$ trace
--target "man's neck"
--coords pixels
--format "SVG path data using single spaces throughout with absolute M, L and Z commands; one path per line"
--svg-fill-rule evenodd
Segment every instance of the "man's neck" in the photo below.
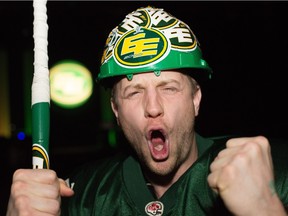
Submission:
M 146 172 L 145 176 L 148 181 L 151 188 L 152 186 L 155 196 L 158 198 L 162 197 L 167 190 L 176 182 L 177 182 L 180 177 L 192 166 L 197 159 L 198 157 L 197 144 L 193 145 L 193 149 L 189 160 L 188 160 L 184 163 L 174 172 L 169 174 L 170 175 L 161 176 L 149 173 L 148 176 Z

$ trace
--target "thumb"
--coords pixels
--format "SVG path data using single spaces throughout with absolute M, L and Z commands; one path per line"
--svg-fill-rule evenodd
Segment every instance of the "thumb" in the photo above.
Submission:
M 69 197 L 73 195 L 74 193 L 74 192 L 66 183 L 63 179 L 59 178 L 60 188 L 60 195 L 64 197 Z

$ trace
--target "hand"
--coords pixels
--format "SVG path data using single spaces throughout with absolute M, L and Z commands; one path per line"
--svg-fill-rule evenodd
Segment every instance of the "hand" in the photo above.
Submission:
M 226 149 L 221 151 L 210 166 L 211 172 L 208 177 L 208 182 L 211 188 L 219 194 L 223 200 L 227 208 L 235 215 L 243 216 L 258 215 L 264 216 L 265 215 L 286 215 L 284 208 L 276 193 L 274 186 L 274 182 L 273 165 L 271 155 L 269 142 L 265 137 L 259 136 L 258 137 L 242 138 L 236 138 L 228 140 L 226 144 Z
M 56 174 L 53 170 L 41 169 L 20 169 L 14 172 L 12 183 L 11 192 L 6 216 L 27 215 L 31 216 L 35 215 L 39 216 L 44 215 L 60 215 L 61 196 L 71 196 L 74 194 L 73 190 L 69 188 L 66 184 L 64 180 L 58 178 Z

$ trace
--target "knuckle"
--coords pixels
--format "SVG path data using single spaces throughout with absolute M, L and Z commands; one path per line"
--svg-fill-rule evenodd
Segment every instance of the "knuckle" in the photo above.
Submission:
M 24 190 L 25 190 L 26 186 L 22 181 L 17 181 L 13 183 L 11 187 L 11 193 L 14 197 L 18 195 L 19 194 Z
M 14 172 L 13 177 L 13 179 L 17 179 L 22 177 L 24 175 L 25 171 L 24 169 L 18 169 Z
M 263 136 L 259 136 L 255 137 L 248 142 L 246 143 L 245 148 L 246 152 L 247 151 L 252 153 L 250 154 L 257 155 L 263 154 L 263 150 L 267 152 L 268 151 L 269 153 L 270 149 L 270 145 L 269 142 L 267 138 Z
M 235 169 L 233 165 L 229 164 L 225 166 L 224 166 L 222 170 L 222 175 L 226 177 L 225 178 L 233 179 L 235 175 Z
M 29 211 L 29 204 L 30 202 L 28 197 L 23 195 L 20 195 L 16 197 L 14 203 L 14 204 L 16 208 L 17 209 L 22 213 L 24 213 L 28 211 Z
M 221 158 L 225 156 L 226 152 L 226 149 L 220 151 L 215 159 Z
M 246 144 L 245 147 L 246 151 L 252 153 L 253 155 L 257 155 L 261 154 L 261 147 L 258 142 L 250 142 Z
M 267 138 L 263 136 L 257 136 L 256 139 L 257 142 L 266 149 L 269 149 L 270 147 L 269 142 Z
M 244 152 L 240 152 L 234 156 L 233 161 L 235 161 L 236 164 L 243 164 L 247 163 L 247 158 L 248 160 L 247 154 Z
M 51 183 L 57 181 L 55 180 L 59 180 L 58 179 L 56 172 L 53 170 L 49 170 L 49 171 L 46 176 L 47 180 L 51 182 Z
M 60 194 L 59 189 L 58 187 L 52 187 L 50 190 L 50 197 L 53 199 L 57 200 L 59 197 L 59 192 Z
M 50 212 L 54 215 L 60 215 L 60 210 L 61 208 L 60 207 L 61 205 L 59 200 L 54 200 L 50 203 L 51 207 L 51 211 L 53 212 Z

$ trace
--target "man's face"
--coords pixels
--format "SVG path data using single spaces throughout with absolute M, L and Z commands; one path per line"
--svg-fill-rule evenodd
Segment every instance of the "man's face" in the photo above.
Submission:
M 158 77 L 153 73 L 143 73 L 134 75 L 130 82 L 125 77 L 117 83 L 115 87 L 115 102 L 112 102 L 112 107 L 118 122 L 130 143 L 135 150 L 140 160 L 149 170 L 158 175 L 167 175 L 180 168 L 184 169 L 190 166 L 194 161 L 197 154 L 194 141 L 194 124 L 195 116 L 198 115 L 198 111 L 201 98 L 201 93 L 200 89 L 192 87 L 191 78 L 181 73 L 173 71 L 165 71 Z

